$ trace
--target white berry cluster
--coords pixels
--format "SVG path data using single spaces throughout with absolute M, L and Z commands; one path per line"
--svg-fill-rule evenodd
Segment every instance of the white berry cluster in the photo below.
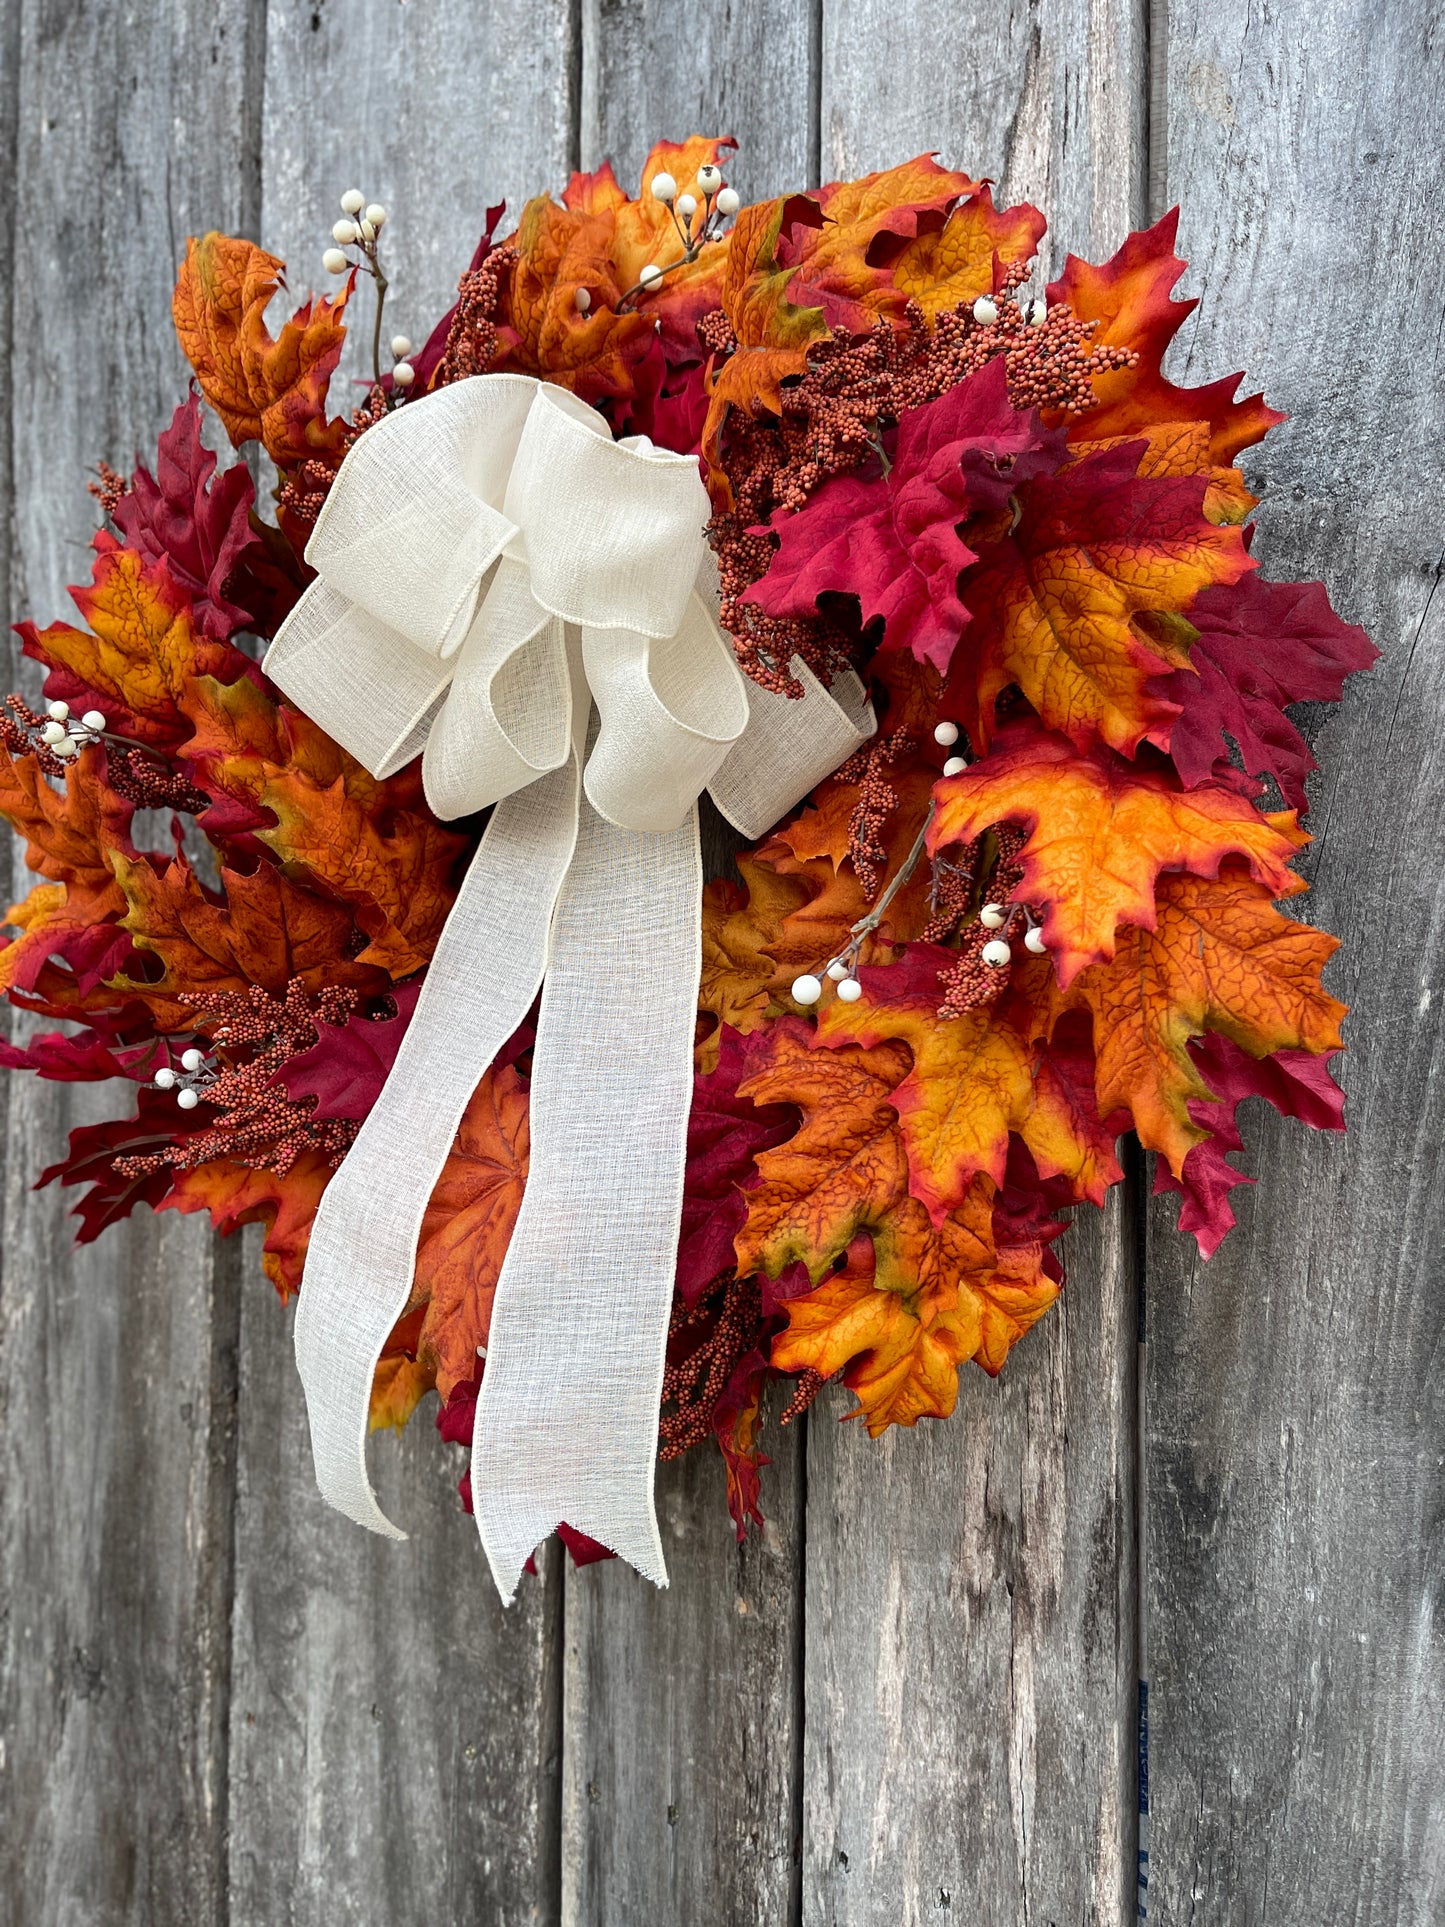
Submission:
M 183 1052 L 180 1060 L 181 1071 L 166 1066 L 156 1071 L 152 1087 L 162 1091 L 175 1091 L 177 1106 L 186 1112 L 196 1108 L 205 1089 L 216 1081 L 218 1070 L 199 1048 L 191 1047 Z
M 1041 325 L 1047 318 L 1047 304 L 1046 299 L 1031 297 L 1026 289 L 1019 292 L 1017 304 L 1021 314 L 1030 325 Z M 998 305 L 991 296 L 983 295 L 976 299 L 972 308 L 973 319 L 981 326 L 990 326 L 998 320 Z
M 88 710 L 78 719 L 72 717 L 69 705 L 63 701 L 52 701 L 46 707 L 47 720 L 40 732 L 41 739 L 61 760 L 71 760 L 88 742 L 97 741 L 106 729 L 106 717 L 99 710 Z
M 721 235 L 723 221 L 736 214 L 741 204 L 738 194 L 725 181 L 720 169 L 711 162 L 699 167 L 693 187 L 681 192 L 675 176 L 663 170 L 651 177 L 650 192 L 653 198 L 668 209 L 684 253 L 676 259 L 665 263 L 649 262 L 640 269 L 637 286 L 623 297 L 624 304 L 636 292 L 652 292 L 661 285 L 667 273 L 696 259 L 704 246 Z M 580 288 L 576 298 L 579 311 L 585 314 L 591 309 L 591 296 Z
M 387 283 L 379 263 L 378 236 L 388 220 L 388 210 L 379 202 L 368 202 L 360 189 L 351 188 L 340 197 L 342 216 L 332 227 L 333 245 L 323 253 L 322 262 L 328 273 L 340 275 L 354 268 L 371 275 L 377 284 L 379 303 L 384 301 Z M 415 370 L 409 359 L 413 344 L 404 334 L 391 337 L 393 365 L 390 371 L 394 387 L 401 390 L 409 388 L 415 380 Z M 356 259 L 345 250 L 357 249 L 361 259 Z

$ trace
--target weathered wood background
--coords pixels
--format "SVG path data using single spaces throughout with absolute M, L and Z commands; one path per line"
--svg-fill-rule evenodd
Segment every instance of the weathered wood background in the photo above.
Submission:
M 505 1616 L 450 1487 L 459 1467 L 424 1420 L 377 1459 L 411 1542 L 376 1542 L 322 1509 L 313 1487 L 288 1327 L 246 1246 L 216 1246 L 198 1222 L 143 1218 L 76 1255 L 59 1196 L 27 1187 L 96 1098 L 85 1090 L 7 1079 L 0 1374 L 0 1917 L 18 1927 L 394 1923 L 1065 1923 L 1127 1921 L 1136 1911 L 1136 1714 L 1142 1597 L 1152 1678 L 1148 1916 L 1162 1922 L 1385 1926 L 1445 1921 L 1445 1533 L 1440 1026 L 1445 609 L 1433 601 L 1442 566 L 1443 19 L 1432 0 L 766 0 L 2 0 L 0 54 L 0 478 L 4 615 L 60 616 L 94 520 L 83 471 L 151 444 L 185 386 L 167 300 L 185 234 L 213 226 L 256 235 L 311 280 L 340 189 L 356 182 L 394 210 L 395 323 L 419 337 L 445 305 L 490 203 L 519 199 L 610 153 L 626 180 L 656 134 L 735 132 L 745 196 L 864 170 L 931 148 L 1047 209 L 1056 247 L 1100 255 L 1177 199 L 1198 309 L 1175 363 L 1193 381 L 1243 365 L 1292 418 L 1252 463 L 1266 571 L 1326 578 L 1345 616 L 1367 623 L 1386 656 L 1320 724 L 1309 914 L 1348 940 L 1331 982 L 1352 1003 L 1348 1141 L 1252 1116 L 1253 1190 L 1224 1253 L 1203 1268 L 1143 1187 L 1070 1233 L 1068 1293 L 995 1384 L 970 1374 L 954 1422 L 872 1444 L 823 1406 L 777 1452 L 766 1535 L 737 1551 L 710 1462 L 665 1471 L 660 1499 L 674 1587 L 659 1595 L 618 1566 L 564 1573 L 557 1557 Z

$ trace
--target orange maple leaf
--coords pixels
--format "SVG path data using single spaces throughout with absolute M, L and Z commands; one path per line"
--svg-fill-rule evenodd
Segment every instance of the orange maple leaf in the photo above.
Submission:
M 457 1383 L 469 1381 L 476 1372 L 479 1347 L 485 1347 L 495 1289 L 523 1195 L 530 1153 L 527 1085 L 512 1067 L 489 1069 L 474 1093 L 429 1203 L 419 1239 L 413 1300 L 427 1300 L 415 1348 L 418 1360 L 432 1374 L 444 1400 Z
M 1257 1059 L 1285 1048 L 1322 1054 L 1341 1047 L 1340 1025 L 1347 1009 L 1321 987 L 1321 971 L 1338 941 L 1320 930 L 1287 919 L 1272 907 L 1272 886 L 1257 882 L 1236 859 L 1228 859 L 1216 878 L 1166 873 L 1158 881 L 1154 927 L 1121 930 L 1113 961 L 1092 965 L 1076 979 L 1066 1001 L 1093 1016 L 1099 1111 L 1105 1114 L 1127 1107 L 1144 1146 L 1164 1154 L 1177 1177 L 1191 1147 L 1210 1134 L 1189 1115 L 1190 1100 L 1214 1098 L 1189 1056 L 1187 1044 L 1207 1031 L 1219 1031 Z M 1297 877 L 1291 895 L 1306 888 Z
M 821 227 L 797 230 L 793 251 L 792 300 L 821 307 L 828 328 L 863 333 L 881 316 L 899 324 L 909 299 L 926 277 L 925 254 L 909 254 L 921 241 L 937 240 L 936 228 L 948 226 L 941 217 L 961 197 L 988 196 L 987 184 L 940 166 L 926 153 L 891 168 L 848 181 L 830 182 L 815 196 L 824 218 Z M 913 286 L 899 284 L 897 261 L 909 260 Z
M 745 888 L 719 878 L 705 887 L 702 910 L 702 964 L 698 1008 L 746 1035 L 760 1027 L 773 1000 L 771 986 L 779 968 L 771 948 L 780 941 L 785 917 L 807 899 L 807 887 L 801 880 L 782 876 L 754 857 L 739 855 L 737 862 Z M 721 1030 L 715 1029 L 698 1048 L 698 1069 L 706 1073 L 716 1067 Z
M 84 747 L 66 772 L 63 794 L 52 788 L 32 756 L 14 756 L 0 745 L 0 813 L 26 842 L 26 866 L 64 889 L 62 900 L 71 919 L 94 924 L 124 914 L 126 904 L 111 867 L 111 852 L 130 853 L 133 807 L 106 785 L 104 752 L 97 744 Z
M 23 630 L 48 661 L 69 670 L 90 689 L 125 711 L 123 723 L 111 722 L 144 741 L 171 743 L 185 730 L 183 706 L 191 681 L 198 676 L 235 675 L 245 661 L 231 646 L 200 635 L 193 624 L 191 598 L 175 581 L 164 558 L 149 563 L 137 550 L 121 546 L 104 530 L 96 535 L 92 584 L 70 590 L 92 633 L 58 622 L 41 631 L 22 624 Z
M 264 320 L 267 307 L 284 282 L 284 264 L 251 242 L 213 232 L 189 240 L 173 298 L 173 318 L 180 341 L 206 398 L 218 412 L 235 447 L 259 439 L 282 469 L 312 458 L 339 460 L 347 431 L 344 419 L 327 420 L 325 411 L 329 381 L 338 364 L 345 337 L 343 314 L 355 277 L 348 277 L 335 297 L 308 300 L 273 338 Z
M 979 562 L 964 572 L 961 585 L 974 618 L 965 626 L 947 685 L 946 706 L 983 749 L 992 736 L 995 699 L 1015 682 L 1044 722 L 1084 750 L 1099 738 L 1128 756 L 1147 735 L 1164 745 L 1177 708 L 1150 692 L 1149 681 L 1172 667 L 1156 634 L 1146 646 L 1135 620 L 1145 612 L 1185 610 L 1198 592 L 1211 583 L 1233 584 L 1253 566 L 1238 529 L 1211 524 L 1203 515 L 1203 478 L 1142 478 L 1135 473 L 1140 449 L 1132 444 L 1088 456 L 1052 476 L 1018 486 L 1016 526 L 1005 537 L 982 546 Z
M 904 297 L 917 302 L 929 320 L 995 291 L 995 259 L 1005 266 L 1033 258 L 1047 226 L 1043 215 L 1028 203 L 1001 210 L 994 207 L 989 183 L 981 182 L 976 191 L 952 210 L 941 228 L 923 228 L 915 238 L 905 244 L 890 265 L 893 285 Z
M 1260 394 L 1236 401 L 1240 374 L 1195 388 L 1181 388 L 1164 378 L 1161 365 L 1170 343 L 1198 302 L 1172 300 L 1171 291 L 1188 265 L 1173 253 L 1179 217 L 1175 208 L 1147 231 L 1131 234 L 1110 261 L 1098 266 L 1069 255 L 1062 275 L 1048 290 L 1050 301 L 1063 301 L 1082 319 L 1097 322 L 1092 344 L 1130 348 L 1138 356 L 1135 366 L 1103 373 L 1093 379 L 1098 405 L 1070 425 L 1070 440 L 1092 442 L 1114 437 L 1159 436 L 1164 424 L 1204 424 L 1203 467 L 1229 471 L 1239 451 L 1258 441 L 1285 416 L 1265 405 Z
M 268 1227 L 263 1247 L 263 1268 L 284 1300 L 299 1290 L 311 1226 L 332 1168 L 319 1152 L 307 1151 L 282 1175 L 250 1168 L 229 1160 L 215 1160 L 176 1172 L 171 1189 L 156 1209 L 184 1212 L 207 1211 L 216 1230 L 225 1235 L 256 1221 Z
M 997 822 L 1013 821 L 1027 828 L 1027 840 L 1015 860 L 1024 869 L 1017 900 L 1047 905 L 1043 929 L 1061 984 L 1067 987 L 1081 968 L 1114 955 L 1115 931 L 1121 923 L 1153 928 L 1155 880 L 1162 871 L 1187 870 L 1203 877 L 1217 877 L 1222 859 L 1232 854 L 1247 858 L 1253 875 L 1276 895 L 1291 894 L 1296 881 L 1288 861 L 1309 839 L 1292 811 L 1265 817 L 1241 794 L 1210 783 L 1185 791 L 1169 770 L 1133 763 L 1102 747 L 1079 755 L 1064 738 L 1020 722 L 1001 733 L 987 757 L 937 787 L 937 812 L 928 837 L 931 850 L 972 840 Z

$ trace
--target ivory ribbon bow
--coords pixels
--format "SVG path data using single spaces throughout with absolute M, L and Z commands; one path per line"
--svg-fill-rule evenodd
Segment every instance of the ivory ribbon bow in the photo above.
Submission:
M 856 677 L 788 701 L 746 682 L 718 625 L 703 526 L 709 509 L 696 462 L 635 439 L 614 444 L 604 419 L 564 390 L 515 375 L 469 378 L 396 410 L 356 442 L 338 474 L 306 552 L 318 575 L 273 642 L 265 668 L 283 692 L 381 778 L 422 752 L 426 797 L 443 819 L 497 805 L 444 928 L 393 1072 L 325 1195 L 312 1233 L 295 1333 L 321 1493 L 360 1524 L 400 1539 L 371 1490 L 365 1456 L 371 1382 L 385 1340 L 409 1300 L 422 1218 L 475 1085 L 542 992 L 531 1086 L 531 1161 L 524 1197 L 495 1293 L 472 1454 L 474 1516 L 504 1601 L 536 1545 L 563 1520 L 667 1583 L 652 1494 L 659 1411 L 680 1219 L 700 951 L 701 874 L 696 799 L 704 787 L 742 833 L 755 838 L 874 732 L 875 722 Z

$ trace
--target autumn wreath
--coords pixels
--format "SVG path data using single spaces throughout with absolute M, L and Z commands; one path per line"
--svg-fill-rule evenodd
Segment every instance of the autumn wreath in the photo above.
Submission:
M 250 242 L 214 234 L 188 244 L 173 311 L 198 387 L 238 449 L 259 443 L 278 473 L 275 522 L 263 519 L 246 466 L 216 471 L 194 392 L 133 477 L 102 468 L 92 581 L 72 592 L 86 626 L 19 624 L 25 652 L 46 670 L 42 703 L 7 699 L 0 801 L 42 881 L 12 909 L 0 969 L 12 1005 L 64 1025 L 0 1047 L 4 1064 L 60 1080 L 128 1079 L 134 1114 L 80 1130 L 42 1180 L 78 1186 L 81 1241 L 143 1204 L 265 1226 L 265 1269 L 284 1298 L 298 1288 L 317 1202 L 386 1080 L 481 824 L 438 822 L 414 764 L 378 781 L 267 682 L 257 658 L 311 579 L 302 554 L 347 451 L 389 414 L 468 376 L 514 370 L 572 390 L 623 436 L 702 458 L 726 625 L 745 673 L 773 693 L 862 671 L 881 721 L 876 737 L 707 890 L 686 1187 L 661 1422 L 662 1457 L 717 1439 L 739 1534 L 759 1512 L 760 1433 L 770 1385 L 784 1425 L 840 1376 L 872 1433 L 952 1412 L 962 1362 L 996 1371 L 1063 1282 L 1051 1249 L 1068 1210 L 1121 1180 L 1116 1139 L 1134 1129 L 1207 1256 L 1231 1226 L 1237 1104 L 1253 1094 L 1318 1128 L 1341 1128 L 1341 1098 L 1328 1070 L 1344 1010 L 1319 981 L 1335 940 L 1274 908 L 1306 887 L 1293 870 L 1312 759 L 1287 706 L 1333 699 L 1376 652 L 1314 586 L 1263 581 L 1249 552 L 1250 495 L 1235 459 L 1281 418 L 1231 378 L 1186 390 L 1161 365 L 1183 318 L 1172 214 L 1097 267 L 1073 257 L 1045 291 L 1030 277 L 1045 221 L 930 159 L 742 209 L 721 175 L 729 141 L 658 145 L 631 200 L 606 166 L 530 203 L 505 239 L 495 209 L 450 311 L 418 352 L 400 336 L 380 355 L 384 210 L 348 193 L 325 262 L 342 285 L 269 332 L 283 264 Z M 524 1025 L 478 1087 L 425 1216 L 411 1301 L 375 1372 L 372 1424 L 401 1426 L 433 1389 L 445 1438 L 469 1441 L 494 1290 L 527 1177 L 531 1030 Z M 353 414 L 327 413 L 358 274 L 376 281 L 372 381 Z M 148 811 L 170 812 L 174 847 L 158 855 L 136 826 Z

